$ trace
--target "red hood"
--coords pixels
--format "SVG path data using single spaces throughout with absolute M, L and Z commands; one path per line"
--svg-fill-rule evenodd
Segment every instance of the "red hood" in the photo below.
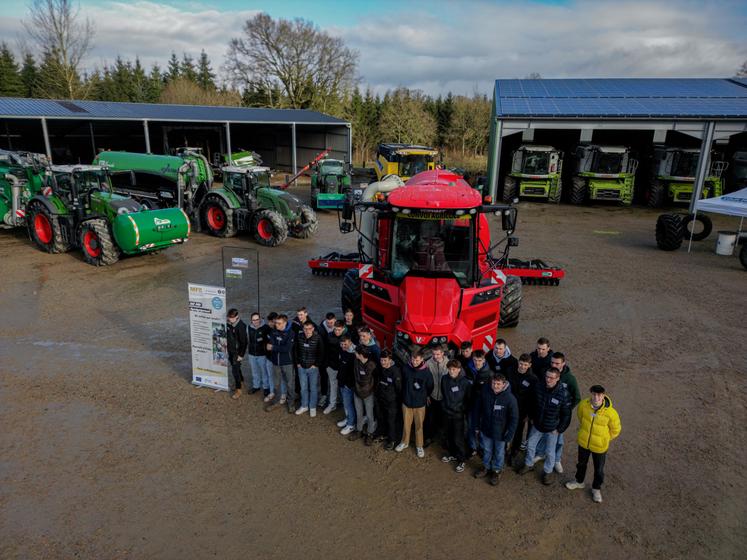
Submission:
M 427 344 L 431 337 L 449 335 L 458 327 L 457 323 L 462 323 L 458 318 L 461 295 L 461 290 L 456 280 L 452 278 L 429 278 L 406 276 L 400 288 L 403 319 L 399 327 L 406 332 L 424 335 L 422 340 L 413 339 L 416 344 Z

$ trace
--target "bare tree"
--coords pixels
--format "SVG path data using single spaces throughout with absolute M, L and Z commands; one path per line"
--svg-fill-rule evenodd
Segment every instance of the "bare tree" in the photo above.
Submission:
M 346 47 L 343 40 L 318 29 L 313 23 L 302 19 L 287 20 L 281 19 L 275 20 L 266 14 L 259 14 L 245 22 L 242 37 L 230 40 L 226 68 L 234 84 L 242 89 L 258 88 L 270 91 L 279 86 L 289 105 L 294 108 L 312 108 L 324 111 L 350 91 L 357 81 L 356 72 L 359 53 Z M 280 105 L 273 99 L 273 105 Z
M 400 88 L 385 96 L 380 121 L 380 131 L 383 141 L 388 141 L 421 144 L 429 144 L 435 140 L 437 132 L 437 125 L 436 120 L 424 107 L 424 97 L 421 92 Z
M 89 19 L 81 17 L 79 6 L 74 6 L 72 0 L 30 0 L 28 19 L 22 22 L 26 33 L 36 45 L 40 56 L 48 59 L 52 70 L 40 86 L 43 93 L 50 97 L 62 94 L 66 97 L 72 99 L 80 97 L 85 98 L 88 90 L 80 81 L 80 67 L 83 59 L 92 47 L 94 29 Z
M 170 104 L 204 105 L 215 106 L 241 106 L 241 97 L 237 91 L 225 91 L 214 89 L 204 89 L 198 84 L 184 77 L 179 77 L 169 82 L 164 88 L 160 97 L 160 102 Z

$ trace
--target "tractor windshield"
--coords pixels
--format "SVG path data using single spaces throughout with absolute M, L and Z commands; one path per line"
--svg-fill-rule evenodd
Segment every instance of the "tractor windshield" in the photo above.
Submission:
M 343 163 L 335 161 L 327 161 L 322 163 L 321 168 L 323 174 L 341 175 L 345 173 Z
M 256 172 L 252 172 L 248 177 L 251 184 L 252 188 L 270 188 L 270 175 L 268 171 L 258 171 Z
M 618 174 L 623 172 L 622 166 L 623 158 L 625 154 L 621 153 L 611 153 L 597 152 L 594 157 L 591 172 L 601 174 Z
M 697 152 L 678 152 L 674 155 L 671 175 L 677 177 L 693 177 L 696 175 L 696 171 L 699 155 Z
M 535 175 L 544 175 L 548 174 L 550 154 L 549 152 L 530 152 L 528 151 L 524 153 L 524 159 L 522 169 L 522 174 Z
M 105 192 L 111 192 L 111 185 L 106 172 L 102 170 L 93 171 L 87 170 L 85 171 L 77 171 L 74 178 L 79 191 L 82 193 L 94 190 Z
M 734 166 L 733 170 L 734 176 L 736 180 L 742 182 L 747 180 L 747 152 L 736 152 L 734 155 Z
M 434 160 L 431 155 L 403 155 L 399 157 L 400 169 L 399 175 L 405 177 L 411 177 L 421 172 L 428 170 L 428 164 Z
M 399 280 L 409 274 L 417 276 L 454 276 L 463 288 L 471 285 L 473 273 L 473 258 L 474 221 L 468 217 L 459 219 L 435 219 L 399 218 L 394 221 L 391 268 L 394 279 Z

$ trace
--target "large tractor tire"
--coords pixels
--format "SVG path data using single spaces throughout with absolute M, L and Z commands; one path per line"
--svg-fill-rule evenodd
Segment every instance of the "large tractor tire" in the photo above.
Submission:
M 582 204 L 586 201 L 588 192 L 588 185 L 587 180 L 582 177 L 574 177 L 572 181 L 572 186 L 570 194 L 570 202 L 573 204 L 578 205 Z
M 522 297 L 522 286 L 521 279 L 516 276 L 508 276 L 503 291 L 500 307 L 500 314 L 498 328 L 512 328 L 518 326 Z
M 517 195 L 517 183 L 515 178 L 511 177 L 506 177 L 504 181 L 504 185 L 502 197 L 502 201 L 507 204 L 512 203 Z
M 562 181 L 558 178 L 558 183 L 554 191 L 548 198 L 548 202 L 553 203 L 559 203 L 561 199 L 562 193 Z
M 256 212 L 252 219 L 252 230 L 255 240 L 264 246 L 273 247 L 280 245 L 285 242 L 288 236 L 288 227 L 286 222 L 280 214 L 273 210 L 266 209 Z
M 660 208 L 664 205 L 666 193 L 665 185 L 661 181 L 653 180 L 651 182 L 648 194 L 648 206 L 652 208 Z
M 78 231 L 79 244 L 83 254 L 84 260 L 89 264 L 96 266 L 104 266 L 116 263 L 120 257 L 120 251 L 113 238 L 109 225 L 105 219 L 91 219 L 82 223 Z
M 656 225 L 656 240 L 658 248 L 665 251 L 673 251 L 679 249 L 683 243 L 685 232 L 685 228 L 682 220 L 682 216 L 678 214 L 663 214 L 658 217 Z
M 29 205 L 26 212 L 26 221 L 30 238 L 40 249 L 49 253 L 63 253 L 70 250 L 70 243 L 65 238 L 63 234 L 62 227 L 57 216 L 51 213 L 48 208 L 41 203 L 32 201 Z
M 318 210 L 318 197 L 321 191 L 317 188 L 312 188 L 311 191 L 310 200 L 310 204 L 311 208 L 315 211 Z
M 316 214 L 310 206 L 302 205 L 299 212 L 301 220 L 302 227 L 292 228 L 291 231 L 291 235 L 298 238 L 306 239 L 311 237 L 317 233 L 318 229 L 318 219 Z
M 343 312 L 347 309 L 352 309 L 356 317 L 361 320 L 362 300 L 361 282 L 358 269 L 349 269 L 344 275 L 341 294 L 341 303 Z
M 223 238 L 235 236 L 237 232 L 234 219 L 233 211 L 223 199 L 216 197 L 211 197 L 202 205 L 202 222 L 204 229 L 214 236 Z
M 743 244 L 741 250 L 739 254 L 739 259 L 743 267 L 747 270 L 747 243 Z
M 713 225 L 711 219 L 707 216 L 703 214 L 691 214 L 683 218 L 682 222 L 684 227 L 684 237 L 689 240 L 690 236 L 690 232 L 693 231 L 692 239 L 695 241 L 701 241 L 707 238 L 713 230 Z M 702 226 L 700 229 L 694 224 L 699 221 Z

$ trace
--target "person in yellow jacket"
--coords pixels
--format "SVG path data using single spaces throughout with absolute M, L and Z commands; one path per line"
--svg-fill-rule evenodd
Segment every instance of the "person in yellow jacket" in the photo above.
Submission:
M 606 457 L 610 442 L 620 435 L 621 429 L 621 423 L 617 411 L 613 408 L 611 399 L 607 396 L 604 388 L 599 385 L 595 385 L 590 388 L 590 397 L 581 401 L 577 408 L 577 414 L 579 421 L 578 438 L 578 460 L 575 480 L 567 481 L 565 487 L 571 490 L 585 488 L 584 480 L 590 455 L 593 461 L 594 473 L 592 485 L 592 497 L 594 502 L 602 503 L 601 487 L 604 480 L 604 469 Z

